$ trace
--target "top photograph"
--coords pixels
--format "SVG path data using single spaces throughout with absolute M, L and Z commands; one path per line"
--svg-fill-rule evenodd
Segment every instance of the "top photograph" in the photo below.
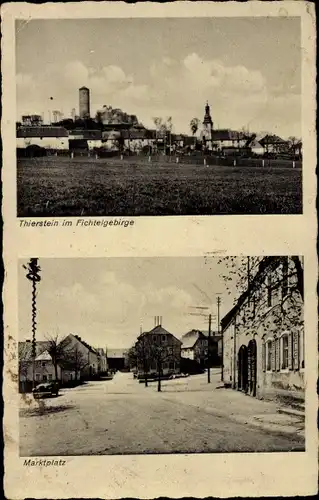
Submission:
M 46 19 L 16 21 L 16 111 L 17 217 L 119 216 L 123 217 L 164 216 L 302 214 L 303 139 L 301 133 L 301 17 L 277 17 Z

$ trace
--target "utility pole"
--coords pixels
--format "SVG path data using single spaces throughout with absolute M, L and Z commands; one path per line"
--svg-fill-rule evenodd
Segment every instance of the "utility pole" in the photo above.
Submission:
M 221 334 L 221 381 L 223 381 L 224 377 L 224 346 L 223 331 Z M 221 299 L 218 295 L 217 300 L 217 330 L 219 336 L 220 330 L 220 313 Z
M 207 382 L 210 383 L 210 373 L 211 351 L 211 327 L 212 319 L 216 319 L 215 314 L 214 316 L 210 313 L 205 315 L 205 311 L 210 309 L 209 307 L 203 306 L 189 306 L 193 309 L 199 310 L 199 312 L 190 312 L 189 314 L 194 316 L 198 316 L 203 317 L 206 321 L 208 318 L 209 325 L 208 334 L 207 365 Z
M 38 258 L 31 258 L 27 265 L 22 267 L 27 270 L 26 278 L 32 282 L 32 300 L 31 304 L 32 316 L 32 388 L 35 389 L 35 370 L 36 348 L 36 329 L 37 325 L 36 318 L 37 313 L 36 300 L 36 287 L 37 283 L 41 280 L 40 274 L 41 269 L 38 264 Z
M 207 377 L 208 375 L 207 382 L 210 383 L 211 383 L 210 371 L 211 357 L 211 326 L 212 316 L 213 315 L 209 314 L 209 319 L 208 338 L 208 366 Z

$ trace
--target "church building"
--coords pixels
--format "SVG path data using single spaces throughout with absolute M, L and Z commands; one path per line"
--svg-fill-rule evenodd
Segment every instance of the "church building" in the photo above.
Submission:
M 210 107 L 207 101 L 205 108 L 205 113 L 203 123 L 203 127 L 201 136 L 203 143 L 203 148 L 207 150 L 207 149 L 211 151 L 213 146 L 212 142 L 212 138 L 213 124 L 210 112 Z

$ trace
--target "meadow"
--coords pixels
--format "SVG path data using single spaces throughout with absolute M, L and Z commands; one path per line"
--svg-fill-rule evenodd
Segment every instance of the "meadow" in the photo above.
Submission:
M 78 216 L 126 216 L 248 214 L 302 214 L 302 173 L 300 168 L 292 168 L 249 166 L 210 166 L 186 164 L 175 164 L 164 161 L 150 163 L 133 158 L 122 160 L 118 158 L 98 159 L 86 158 L 43 157 L 28 159 L 17 159 L 17 217 Z

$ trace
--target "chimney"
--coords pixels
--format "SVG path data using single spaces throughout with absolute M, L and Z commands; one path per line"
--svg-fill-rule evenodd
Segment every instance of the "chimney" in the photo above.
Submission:
M 154 327 L 158 326 L 156 324 L 156 316 L 154 316 Z

